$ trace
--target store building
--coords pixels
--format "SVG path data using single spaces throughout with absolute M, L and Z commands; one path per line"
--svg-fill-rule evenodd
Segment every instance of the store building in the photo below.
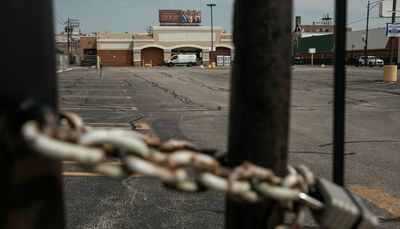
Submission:
M 231 34 L 221 32 L 221 28 L 217 26 L 213 26 L 213 36 L 211 37 L 211 27 L 207 26 L 200 26 L 201 18 L 201 12 L 197 11 L 190 11 L 192 13 L 196 13 L 196 17 L 185 17 L 189 21 L 182 22 L 182 16 L 189 11 L 175 10 L 160 10 L 160 26 L 152 26 L 148 33 L 126 34 L 111 34 L 105 33 L 97 35 L 97 55 L 100 56 L 102 66 L 106 67 L 117 66 L 141 66 L 150 65 L 154 66 L 161 65 L 174 54 L 185 53 L 196 54 L 200 64 L 208 64 L 211 62 L 217 62 L 217 58 L 223 57 L 229 59 L 228 63 L 234 59 L 234 48 Z M 211 50 L 211 38 L 213 42 L 214 51 Z
M 234 57 L 234 48 L 231 34 L 221 33 L 221 27 L 213 27 L 214 52 L 211 52 L 211 28 L 207 26 L 152 26 L 152 33 L 140 34 L 98 34 L 97 39 L 97 54 L 100 56 L 102 65 L 106 67 L 113 66 L 143 66 L 146 64 L 150 64 L 154 66 L 161 65 L 165 60 L 169 59 L 172 55 L 180 53 L 192 53 L 196 54 L 200 63 L 207 64 L 211 62 L 216 62 L 217 56 L 230 56 L 232 61 Z

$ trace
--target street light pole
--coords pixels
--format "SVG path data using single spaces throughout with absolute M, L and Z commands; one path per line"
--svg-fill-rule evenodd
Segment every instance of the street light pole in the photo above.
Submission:
M 390 39 L 390 64 L 394 64 L 394 39 L 392 36 Z M 397 0 L 393 0 L 393 4 L 392 11 L 393 9 L 392 16 L 392 24 L 395 24 L 396 18 L 396 4 Z
M 69 59 L 70 57 L 70 28 L 71 30 L 70 22 L 70 18 L 68 18 L 67 27 L 67 53 Z
M 206 5 L 209 6 L 211 10 L 211 47 L 210 58 L 210 62 L 211 64 L 214 50 L 214 46 L 213 42 L 214 44 L 213 33 L 213 7 L 214 7 L 217 5 L 213 3 L 209 4 Z
M 367 52 L 368 50 L 368 40 L 369 22 L 369 18 L 370 10 L 382 2 L 382 0 L 375 1 L 371 3 L 370 0 L 368 0 L 367 11 L 367 15 L 366 30 L 364 52 L 365 59 L 364 60 L 364 64 L 365 68 L 367 66 L 368 56 Z
M 370 5 L 370 1 L 368 1 L 367 10 L 367 14 L 366 31 L 365 41 L 364 52 L 364 57 L 365 55 L 364 63 L 365 68 L 367 65 L 367 61 L 368 53 L 367 55 L 368 43 L 368 37 L 369 23 L 369 19 Z

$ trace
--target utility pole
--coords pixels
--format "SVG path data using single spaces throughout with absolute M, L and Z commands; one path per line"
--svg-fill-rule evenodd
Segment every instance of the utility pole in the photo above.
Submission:
M 213 27 L 213 7 L 214 7 L 217 5 L 213 3 L 209 4 L 206 5 L 209 6 L 211 10 L 211 48 L 210 57 L 210 61 L 211 63 L 213 59 L 214 49 L 214 44 Z
M 74 29 L 74 28 L 78 28 L 80 25 L 79 21 L 75 19 L 68 18 L 67 23 L 66 21 L 67 27 L 66 26 L 65 30 L 67 33 L 67 51 L 68 57 L 70 57 L 71 51 L 72 31 L 73 33 Z
M 291 29 L 292 0 L 236 0 L 234 18 L 234 42 L 236 49 L 236 57 L 232 71 L 229 128 L 228 160 L 231 166 L 236 166 L 247 160 L 264 167 L 272 169 L 278 176 L 286 176 L 288 150 L 289 116 L 291 77 Z M 257 229 L 274 228 L 282 222 L 284 214 L 274 200 L 268 200 L 258 204 L 250 205 L 235 202 L 228 199 L 225 227 L 230 229 L 248 228 Z
M 2 60 L 2 71 L 0 79 L 0 96 L 2 100 L 0 107 L 0 179 L 1 183 L 0 194 L 0 228 L 4 229 L 23 228 L 37 229 L 42 228 L 64 228 L 64 212 L 62 188 L 61 163 L 41 157 L 31 150 L 22 138 L 20 133 L 22 125 L 29 120 L 35 120 L 43 124 L 43 113 L 46 109 L 50 112 L 57 112 L 57 87 L 55 71 L 55 60 L 52 6 L 52 0 L 33 1 L 29 0 L 21 0 L 17 2 L 10 0 L 6 0 L 1 2 L 0 13 L 0 21 L 10 21 L 14 23 L 5 23 L 2 27 L 2 36 L 0 36 L 0 42 L 3 46 L 3 51 L 7 57 Z M 29 34 L 29 39 L 35 42 L 34 46 L 26 40 L 26 34 Z M 25 60 L 22 65 L 21 60 Z

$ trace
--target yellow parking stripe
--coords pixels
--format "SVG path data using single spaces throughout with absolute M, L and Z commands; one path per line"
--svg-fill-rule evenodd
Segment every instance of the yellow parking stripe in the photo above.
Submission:
M 76 177 L 104 177 L 104 175 L 102 174 L 97 173 L 83 172 L 62 172 L 63 176 Z
M 80 164 L 78 162 L 74 161 L 62 161 L 62 164 L 67 165 L 71 165 Z
M 137 123 L 139 124 L 135 124 L 135 129 L 138 130 L 150 130 L 150 128 L 148 124 L 144 123 Z
M 394 216 L 399 217 L 400 215 L 400 200 L 393 196 L 384 192 L 382 189 L 377 188 L 373 188 L 362 186 L 350 186 L 349 190 L 355 194 L 368 201 L 372 203 L 378 207 L 390 213 Z

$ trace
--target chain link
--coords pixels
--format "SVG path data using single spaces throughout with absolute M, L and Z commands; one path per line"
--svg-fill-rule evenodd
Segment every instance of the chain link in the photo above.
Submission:
M 288 175 L 283 178 L 276 176 L 273 171 L 248 162 L 234 168 L 222 167 L 219 162 L 211 156 L 200 152 L 197 146 L 187 141 L 171 140 L 163 142 L 159 138 L 132 131 L 112 129 L 94 129 L 85 125 L 80 117 L 73 113 L 65 112 L 60 114 L 58 119 L 53 116 L 48 116 L 46 125 L 40 126 L 36 121 L 29 121 L 22 127 L 22 133 L 25 139 L 38 154 L 57 160 L 72 160 L 78 162 L 88 170 L 114 178 L 122 179 L 137 174 L 157 178 L 169 187 L 188 192 L 198 192 L 208 189 L 224 192 L 234 199 L 248 203 L 257 203 L 267 198 L 275 200 L 287 209 L 293 211 L 295 203 L 299 206 L 294 225 L 301 224 L 304 219 L 304 211 L 306 206 L 316 209 L 322 209 L 324 204 L 307 195 L 309 191 L 309 187 L 314 185 L 316 181 L 311 171 L 305 166 L 294 167 L 288 166 Z M 106 163 L 112 158 L 117 159 L 121 163 L 113 164 Z

